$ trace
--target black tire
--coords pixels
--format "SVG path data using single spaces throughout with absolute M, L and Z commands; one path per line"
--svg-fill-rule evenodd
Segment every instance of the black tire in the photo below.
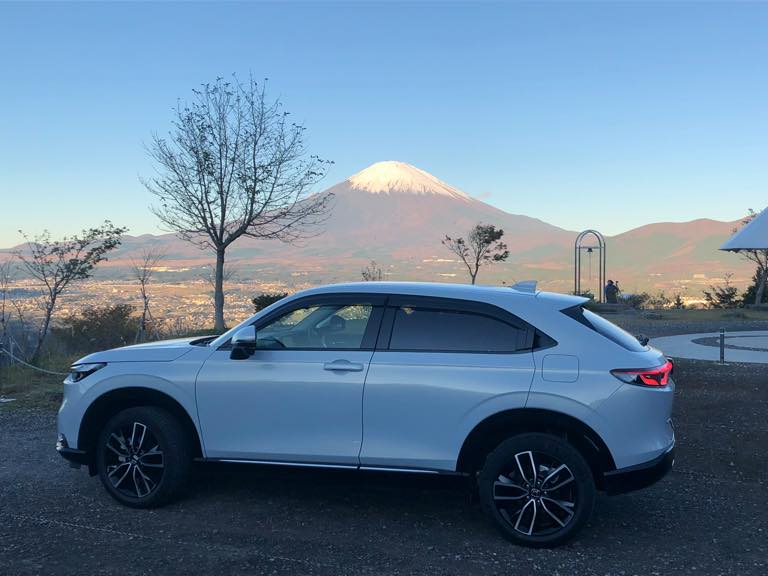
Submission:
M 136 508 L 148 508 L 162 506 L 178 496 L 190 472 L 192 456 L 190 442 L 185 436 L 182 427 L 174 416 L 162 409 L 150 405 L 123 410 L 110 419 L 100 432 L 96 446 L 96 465 L 99 476 L 104 486 L 111 496 L 124 505 Z
M 539 433 L 529 433 L 515 436 L 503 442 L 489 454 L 478 476 L 480 502 L 484 511 L 506 538 L 516 544 L 539 548 L 555 547 L 572 538 L 590 518 L 596 497 L 596 489 L 591 469 L 581 454 L 571 445 L 557 436 Z

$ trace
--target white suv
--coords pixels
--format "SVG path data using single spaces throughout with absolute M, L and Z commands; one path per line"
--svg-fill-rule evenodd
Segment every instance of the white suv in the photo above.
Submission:
M 615 493 L 642 487 L 659 479 L 671 468 L 675 441 L 671 418 L 673 399 L 672 365 L 661 353 L 584 308 L 584 298 L 535 291 L 531 285 L 509 288 L 437 284 L 372 282 L 327 286 L 300 292 L 278 302 L 219 337 L 178 340 L 126 347 L 93 354 L 78 361 L 65 381 L 57 447 L 59 454 L 99 475 L 108 492 L 121 503 L 136 507 L 159 506 L 180 492 L 194 460 L 469 475 L 476 477 L 482 507 L 506 537 L 519 544 L 550 547 L 566 541 L 589 519 L 597 490 Z

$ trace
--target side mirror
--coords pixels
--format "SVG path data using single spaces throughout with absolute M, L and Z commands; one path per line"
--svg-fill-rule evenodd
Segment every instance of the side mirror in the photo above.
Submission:
M 232 349 L 230 355 L 230 359 L 243 360 L 248 358 L 255 352 L 257 343 L 257 335 L 255 326 L 251 325 L 242 328 L 236 332 L 231 339 Z

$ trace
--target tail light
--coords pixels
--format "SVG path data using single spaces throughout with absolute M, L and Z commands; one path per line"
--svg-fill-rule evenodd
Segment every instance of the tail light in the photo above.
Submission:
M 672 362 L 668 360 L 665 364 L 657 367 L 646 369 L 619 369 L 611 370 L 611 373 L 620 380 L 627 383 L 651 387 L 663 387 L 667 385 L 673 368 Z

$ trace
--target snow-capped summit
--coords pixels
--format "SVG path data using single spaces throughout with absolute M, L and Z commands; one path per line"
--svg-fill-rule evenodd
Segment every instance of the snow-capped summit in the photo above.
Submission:
M 406 193 L 425 195 L 439 195 L 467 201 L 471 199 L 467 194 L 449 185 L 428 173 L 407 163 L 396 161 L 384 161 L 373 164 L 347 179 L 352 188 L 375 194 Z

